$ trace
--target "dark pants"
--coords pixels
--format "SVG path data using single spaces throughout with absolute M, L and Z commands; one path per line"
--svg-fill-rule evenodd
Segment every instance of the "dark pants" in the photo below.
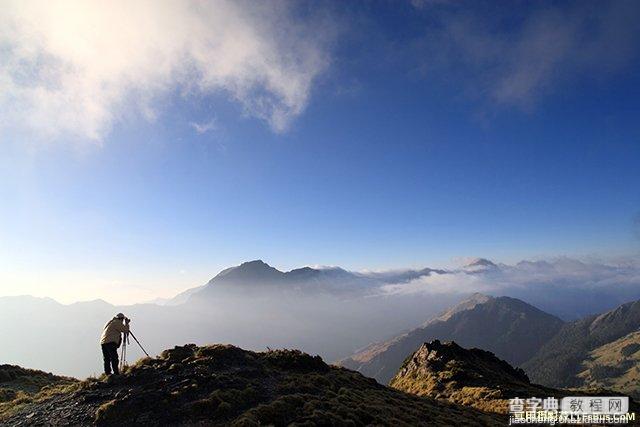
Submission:
M 104 371 L 106 375 L 110 375 L 113 368 L 113 373 L 117 375 L 119 374 L 118 343 L 107 343 L 101 345 L 104 363 Z

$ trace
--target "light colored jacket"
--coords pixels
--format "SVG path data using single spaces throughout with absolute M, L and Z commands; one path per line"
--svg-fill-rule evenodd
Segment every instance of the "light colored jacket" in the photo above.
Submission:
M 121 338 L 121 333 L 125 333 L 129 332 L 129 325 L 123 323 L 123 319 L 119 319 L 115 317 L 105 325 L 100 340 L 100 344 L 113 343 L 120 344 Z

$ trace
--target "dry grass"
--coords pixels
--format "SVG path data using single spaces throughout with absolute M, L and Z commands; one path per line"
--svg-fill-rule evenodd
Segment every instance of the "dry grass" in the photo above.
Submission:
M 22 392 L 18 392 L 14 399 L 0 403 L 0 421 L 9 417 L 20 411 L 22 409 L 27 405 L 35 403 L 40 403 L 50 399 L 58 395 L 65 395 L 80 390 L 83 386 L 82 382 L 74 382 L 59 384 L 44 386 L 41 390 L 34 394 L 30 394 Z
M 0 365 L 0 420 L 12 415 L 28 404 L 40 402 L 48 399 L 52 396 L 59 393 L 67 393 L 75 389 L 79 383 L 76 379 L 58 376 L 38 370 L 28 369 L 12 365 Z
M 635 398 L 640 400 L 640 332 L 633 332 L 617 340 L 597 348 L 590 352 L 587 359 L 582 362 L 582 370 L 577 376 L 589 387 L 605 388 L 628 394 Z

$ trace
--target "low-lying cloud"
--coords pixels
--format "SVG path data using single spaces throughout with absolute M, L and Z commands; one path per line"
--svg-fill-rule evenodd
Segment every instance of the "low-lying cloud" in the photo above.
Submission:
M 462 269 L 439 273 L 433 272 L 405 283 L 395 283 L 383 285 L 379 290 L 385 295 L 428 295 L 484 293 L 495 296 L 510 296 L 520 298 L 549 312 L 568 318 L 575 318 L 583 315 L 600 312 L 626 302 L 640 298 L 640 263 L 636 257 L 614 263 L 596 262 L 585 262 L 568 258 L 558 258 L 545 261 L 523 261 L 513 266 L 503 264 L 483 270 L 472 270 Z
M 3 128 L 19 129 L 53 138 L 68 135 L 99 141 L 103 140 L 115 123 L 133 115 L 153 120 L 160 114 L 163 100 L 178 93 L 184 96 L 204 96 L 222 93 L 240 105 L 245 114 L 266 121 L 275 132 L 285 131 L 295 117 L 302 113 L 308 103 L 314 80 L 327 68 L 329 61 L 328 46 L 331 32 L 327 23 L 295 12 L 292 2 L 253 2 L 218 0 L 208 2 L 192 1 L 121 1 L 95 2 L 70 0 L 50 2 L 21 0 L 3 2 L 0 14 L 0 110 Z
M 477 292 L 487 292 L 493 290 L 494 286 L 483 281 L 480 276 L 463 273 L 432 273 L 429 275 L 422 276 L 407 283 L 390 284 L 382 286 L 381 290 L 384 294 L 391 295 L 433 294 L 453 293 L 462 294 Z
M 592 262 L 585 262 L 568 258 L 559 258 L 548 261 L 523 261 L 513 266 L 501 264 L 497 267 L 484 270 L 476 270 L 460 269 L 439 274 L 435 272 L 418 278 L 407 283 L 388 284 L 381 287 L 382 291 L 387 294 L 409 294 L 424 293 L 428 294 L 449 293 L 467 293 L 478 292 L 499 293 L 506 290 L 516 288 L 525 288 L 550 285 L 581 289 L 595 289 L 616 286 L 620 287 L 629 286 L 640 287 L 640 266 L 635 260 L 611 264 Z

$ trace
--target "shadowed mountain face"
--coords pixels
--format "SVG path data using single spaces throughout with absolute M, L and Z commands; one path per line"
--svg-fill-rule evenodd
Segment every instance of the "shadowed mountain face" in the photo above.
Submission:
M 567 324 L 528 361 L 522 365 L 534 381 L 554 387 L 566 387 L 581 386 L 590 382 L 593 377 L 589 374 L 579 375 L 589 364 L 589 359 L 594 356 L 604 356 L 603 362 L 608 358 L 604 353 L 614 351 L 619 347 L 613 342 L 628 336 L 628 344 L 633 344 L 633 337 L 628 335 L 638 330 L 640 326 L 640 300 L 622 305 L 615 309 L 598 316 L 592 316 Z M 628 366 L 621 371 L 622 367 L 619 363 L 623 361 L 625 357 L 631 357 L 633 353 L 624 356 L 621 352 L 621 358 L 616 362 L 618 371 L 611 371 L 607 374 L 606 369 L 595 368 L 591 373 L 598 377 L 600 381 L 604 380 L 609 376 L 615 377 L 625 374 L 627 370 L 635 367 Z M 603 347 L 610 343 L 610 347 Z M 640 387 L 636 386 L 636 392 Z
M 283 280 L 286 276 L 286 274 L 272 267 L 260 260 L 245 262 L 239 266 L 226 269 L 222 271 L 213 279 L 208 284 L 221 283 L 243 285 L 251 285 L 276 283 Z
M 478 258 L 463 266 L 462 270 L 471 273 L 482 273 L 486 272 L 499 270 L 499 268 L 496 264 L 489 260 L 482 258 Z
M 559 330 L 563 322 L 559 319 L 519 300 L 507 297 L 491 298 L 474 295 L 471 300 L 467 300 L 420 328 L 411 331 L 386 342 L 375 344 L 348 358 L 341 361 L 341 365 L 357 370 L 386 384 L 395 374 L 405 359 L 423 343 L 434 339 L 453 340 L 467 347 L 477 347 L 489 350 L 513 364 L 517 365 L 527 360 L 547 341 Z
M 411 395 L 382 386 L 358 373 L 325 364 L 319 356 L 313 357 L 295 350 L 280 350 L 257 353 L 226 345 L 202 347 L 188 345 L 163 352 L 159 358 L 141 360 L 121 377 L 111 377 L 108 381 L 89 380 L 76 384 L 73 390 L 64 389 L 25 403 L 18 403 L 6 411 L 2 423 L 9 426 L 23 425 L 26 419 L 31 423 L 111 426 L 216 425 L 254 426 L 265 425 L 395 425 L 446 426 L 453 424 L 482 426 L 504 425 L 506 419 L 493 414 L 485 414 L 472 408 Z
M 381 283 L 375 279 L 363 276 L 338 268 L 330 268 L 316 269 L 309 267 L 305 267 L 284 272 L 272 267 L 260 260 L 254 260 L 222 271 L 204 286 L 190 291 L 187 300 L 193 302 L 203 302 L 210 298 L 250 291 L 259 294 L 278 292 L 283 292 L 289 294 L 303 293 L 307 294 L 314 293 L 337 294 L 365 293 Z

